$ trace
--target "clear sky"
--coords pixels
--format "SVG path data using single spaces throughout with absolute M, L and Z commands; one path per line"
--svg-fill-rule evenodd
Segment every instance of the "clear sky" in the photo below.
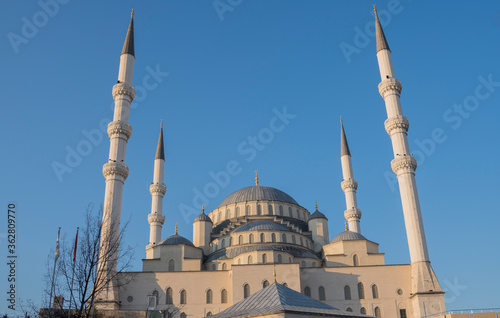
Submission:
M 135 6 L 135 62 L 134 85 L 139 91 L 129 119 L 134 131 L 128 144 L 126 162 L 130 169 L 123 196 L 122 220 L 131 220 L 125 241 L 135 247 L 134 270 L 140 270 L 149 236 L 150 187 L 160 119 L 164 120 L 166 158 L 164 211 L 166 219 L 161 237 L 172 235 L 177 221 L 180 234 L 192 240 L 192 221 L 196 214 L 180 212 L 202 209 L 192 198 L 213 181 L 211 175 L 225 170 L 228 162 L 238 161 L 239 172 L 203 200 L 210 212 L 230 193 L 254 183 L 254 170 L 259 170 L 260 184 L 279 188 L 294 197 L 303 207 L 313 211 L 315 199 L 328 218 L 331 239 L 343 229 L 344 196 L 341 187 L 339 116 L 343 116 L 357 181 L 362 233 L 369 239 L 378 242 L 388 264 L 410 263 L 399 192 L 389 165 L 393 157 L 390 139 L 384 129 L 385 105 L 377 90 L 380 79 L 375 52 L 372 1 L 232 1 L 226 11 L 218 12 L 211 1 L 159 1 L 154 4 L 136 1 L 62 1 L 50 6 L 55 1 L 8 1 L 0 12 L 0 84 L 2 96 L 0 177 L 0 200 L 4 216 L 0 218 L 1 282 L 0 312 L 5 312 L 7 204 L 14 201 L 17 206 L 18 297 L 40 301 L 45 259 L 54 246 L 59 225 L 67 236 L 73 236 L 88 204 L 102 205 L 105 185 L 101 170 L 108 157 L 109 139 L 98 129 L 112 120 L 112 86 L 116 83 L 119 60 L 132 6 Z M 446 293 L 447 309 L 500 307 L 498 295 L 500 252 L 498 245 L 500 152 L 498 123 L 500 99 L 500 1 L 420 1 L 398 0 L 389 2 L 375 0 L 392 53 L 397 78 L 403 83 L 402 108 L 410 122 L 409 143 L 419 163 L 416 175 L 431 262 Z M 284 110 L 291 116 L 281 131 L 267 135 L 271 119 Z M 72 171 L 57 175 L 53 167 L 60 163 Z M 256 147 L 248 143 L 252 135 L 262 139 Z M 67 157 L 78 150 L 80 160 Z

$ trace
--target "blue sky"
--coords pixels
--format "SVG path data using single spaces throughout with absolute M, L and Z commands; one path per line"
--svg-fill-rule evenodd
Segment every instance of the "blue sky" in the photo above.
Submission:
M 166 216 L 162 237 L 172 235 L 177 221 L 180 234 L 192 239 L 192 215 L 182 215 L 181 206 L 193 206 L 193 196 L 213 181 L 210 175 L 226 169 L 227 162 L 238 161 L 239 172 L 205 201 L 207 210 L 213 210 L 229 193 L 254 184 L 254 170 L 259 170 L 261 184 L 276 187 L 290 194 L 303 206 L 312 211 L 315 200 L 328 217 L 331 238 L 343 230 L 344 197 L 341 188 L 339 118 L 342 114 L 352 155 L 355 178 L 359 181 L 358 202 L 363 214 L 360 227 L 367 238 L 379 243 L 388 264 L 410 263 L 399 193 L 390 165 L 393 149 L 384 128 L 385 105 L 376 88 L 380 80 L 375 52 L 372 3 L 364 1 L 235 1 L 228 11 L 218 13 L 211 1 L 164 1 L 152 4 L 135 1 L 58 1 L 58 8 L 44 6 L 51 14 L 44 14 L 42 2 L 8 2 L 0 13 L 2 112 L 0 130 L 3 153 L 0 159 L 0 201 L 6 214 L 8 202 L 16 202 L 18 220 L 18 297 L 40 301 L 45 259 L 54 246 L 58 227 L 72 237 L 89 203 L 99 206 L 104 198 L 104 179 L 100 170 L 107 157 L 109 142 L 106 135 L 101 141 L 100 122 L 111 122 L 113 100 L 110 92 L 117 79 L 119 57 L 129 20 L 131 6 L 135 6 L 135 62 L 134 85 L 143 87 L 129 116 L 134 131 L 127 147 L 126 163 L 131 170 L 124 189 L 122 219 L 131 221 L 125 241 L 135 247 L 134 270 L 140 270 L 149 236 L 147 218 L 151 202 L 149 191 L 160 120 L 164 120 L 166 159 L 164 212 Z M 420 162 L 416 174 L 431 262 L 446 293 L 447 309 L 498 307 L 499 255 L 497 234 L 499 221 L 498 168 L 498 124 L 500 97 L 500 3 L 496 1 L 468 2 L 376 1 L 393 57 L 396 74 L 403 84 L 402 107 L 410 122 L 409 138 L 411 150 Z M 284 109 L 295 116 L 272 136 L 264 136 L 271 119 Z M 0 220 L 1 255 L 6 260 L 6 216 Z M 248 137 L 260 135 L 267 141 L 254 149 L 255 157 L 249 155 Z M 66 156 L 79 148 L 81 160 L 69 166 Z M 52 166 L 59 163 L 72 169 L 58 177 Z M 1 265 L 0 280 L 6 279 L 7 266 Z M 1 300 L 0 312 L 5 312 L 7 303 Z

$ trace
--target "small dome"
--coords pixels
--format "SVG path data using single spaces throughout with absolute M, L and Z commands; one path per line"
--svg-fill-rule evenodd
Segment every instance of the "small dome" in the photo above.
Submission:
M 266 230 L 285 231 L 289 231 L 289 229 L 285 226 L 271 221 L 263 220 L 259 220 L 255 221 L 249 222 L 236 229 L 233 233 L 248 231 L 257 230 Z
M 309 217 L 308 221 L 309 220 L 317 218 L 320 218 L 327 219 L 325 215 L 321 212 L 317 210 Z
M 196 222 L 197 221 L 205 221 L 212 222 L 212 221 L 209 216 L 204 213 L 200 214 L 200 215 L 196 217 L 194 221 Z
M 194 247 L 194 244 L 189 240 L 179 235 L 175 234 L 161 241 L 158 245 L 179 245 L 183 244 L 185 245 Z
M 346 230 L 338 235 L 332 239 L 331 243 L 333 243 L 341 241 L 346 241 L 363 240 L 367 240 L 364 236 L 356 232 L 351 232 L 353 231 Z
M 293 198 L 284 192 L 275 188 L 264 186 L 251 186 L 239 190 L 231 194 L 227 197 L 220 203 L 218 207 L 220 207 L 240 202 L 263 200 L 268 201 L 275 201 L 288 203 L 296 205 L 299 205 Z

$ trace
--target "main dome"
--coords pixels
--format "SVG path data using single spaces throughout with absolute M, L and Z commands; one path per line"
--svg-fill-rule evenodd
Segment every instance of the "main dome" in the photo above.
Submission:
M 263 200 L 283 202 L 292 204 L 299 205 L 293 198 L 284 192 L 278 189 L 270 187 L 264 186 L 251 186 L 239 190 L 231 194 L 227 197 L 220 203 L 218 207 L 220 207 L 240 202 Z

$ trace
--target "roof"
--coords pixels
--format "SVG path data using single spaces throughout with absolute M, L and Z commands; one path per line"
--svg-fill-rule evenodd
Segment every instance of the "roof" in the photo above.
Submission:
M 304 295 L 296 291 L 277 283 L 273 284 L 256 292 L 252 295 L 221 312 L 209 317 L 216 318 L 245 317 L 251 317 L 274 313 L 282 312 L 308 314 L 315 314 L 328 317 L 367 317 L 365 316 L 343 311 Z
M 175 234 L 161 241 L 158 245 L 181 245 L 181 244 L 190 246 L 195 247 L 193 243 L 189 240 L 179 235 Z
M 245 224 L 240 227 L 232 232 L 235 233 L 247 231 L 262 230 L 291 231 L 285 226 L 271 221 L 263 220 L 259 220 L 255 221 L 252 221 Z
M 375 18 L 376 38 L 376 50 L 377 54 L 380 50 L 382 50 L 386 49 L 390 51 L 389 45 L 388 44 L 379 19 L 378 16 L 376 9 L 375 10 Z
M 341 118 L 341 157 L 345 155 L 351 156 L 348 145 L 345 133 L 343 123 Z
M 165 160 L 164 150 L 163 133 L 163 122 L 161 125 L 159 138 L 158 141 L 157 149 L 155 157 L 155 161 L 157 159 L 161 159 Z
M 327 219 L 327 217 L 321 212 L 317 210 L 312 214 L 311 215 L 308 220 L 309 220 L 317 218 L 322 218 Z
M 134 31 L 133 16 L 133 12 L 132 10 L 132 15 L 129 26 L 124 44 L 122 51 L 122 54 L 129 54 L 135 57 L 134 40 Z
M 212 222 L 212 221 L 208 215 L 206 215 L 203 211 L 203 213 L 196 217 L 194 221 L 196 222 L 197 221 L 207 221 Z
M 364 236 L 359 233 L 346 230 L 338 235 L 332 239 L 331 243 L 333 243 L 341 241 L 346 241 L 363 240 L 367 240 Z
M 299 205 L 291 196 L 280 190 L 275 188 L 264 186 L 251 186 L 239 190 L 231 194 L 227 197 L 220 203 L 218 207 L 221 207 L 226 205 L 233 204 L 238 202 L 255 201 L 259 200 L 276 201 L 294 204 Z

